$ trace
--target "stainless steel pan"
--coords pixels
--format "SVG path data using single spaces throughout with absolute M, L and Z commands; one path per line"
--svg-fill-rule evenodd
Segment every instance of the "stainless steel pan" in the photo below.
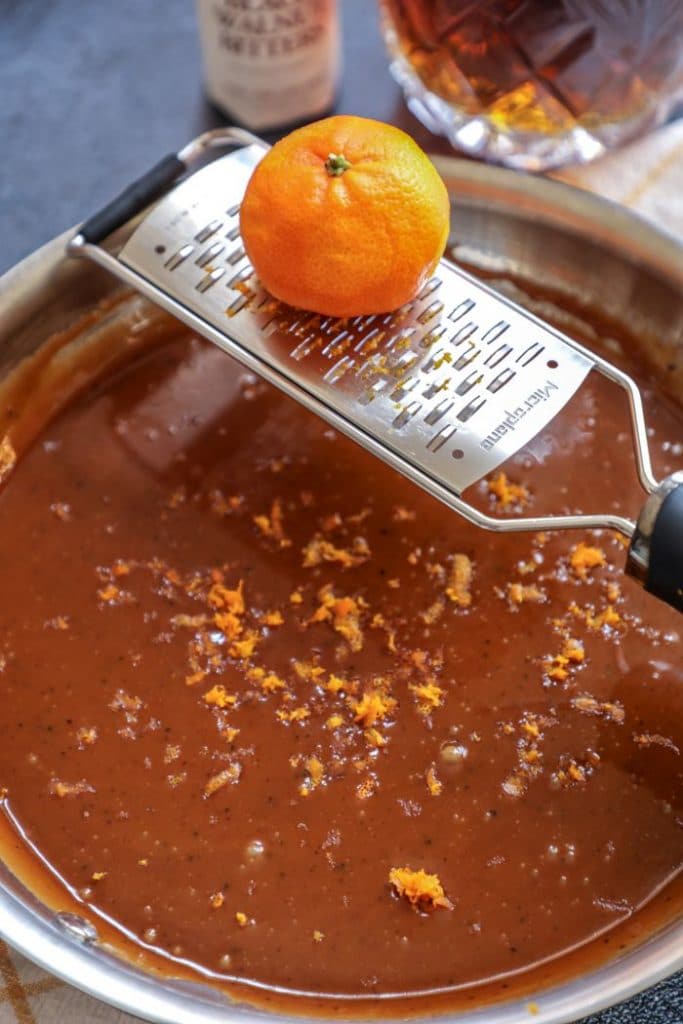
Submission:
M 559 184 L 447 158 L 437 162 L 452 195 L 454 255 L 472 266 L 549 291 L 556 306 L 571 309 L 573 316 L 598 312 L 624 330 L 668 392 L 683 403 L 683 246 L 614 205 Z M 94 930 L 45 906 L 0 864 L 0 936 L 31 959 L 85 991 L 146 1020 L 176 1024 L 211 1024 L 256 1021 L 261 1014 L 248 1006 L 235 1004 L 209 986 L 158 979 L 120 960 L 98 944 Z M 44 247 L 0 279 L 0 374 L 4 376 L 57 329 L 64 327 L 117 287 L 114 279 L 90 264 L 67 260 L 63 254 L 67 233 Z M 683 967 L 683 920 L 677 920 L 609 964 L 552 989 L 534 994 L 539 1014 L 529 1018 L 528 997 L 448 1016 L 459 1024 L 516 1024 L 533 1019 L 536 1024 L 564 1024 L 631 996 Z

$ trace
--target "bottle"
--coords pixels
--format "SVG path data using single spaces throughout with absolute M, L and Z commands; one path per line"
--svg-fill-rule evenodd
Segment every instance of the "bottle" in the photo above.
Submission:
M 317 118 L 329 110 L 334 100 L 340 69 L 339 23 L 336 0 L 196 0 L 206 93 L 211 101 L 230 119 L 255 131 L 270 130 Z

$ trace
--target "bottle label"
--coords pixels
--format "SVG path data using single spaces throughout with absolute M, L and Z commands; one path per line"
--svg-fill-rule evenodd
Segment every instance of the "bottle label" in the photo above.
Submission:
M 207 94 L 213 102 L 247 126 L 256 130 L 274 127 L 320 115 L 332 104 L 339 71 L 339 32 L 336 0 L 196 0 Z

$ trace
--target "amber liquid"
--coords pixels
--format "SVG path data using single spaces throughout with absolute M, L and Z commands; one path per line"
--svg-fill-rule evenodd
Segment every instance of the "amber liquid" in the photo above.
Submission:
M 394 50 L 400 53 L 429 92 L 470 116 L 485 116 L 501 130 L 552 133 L 621 124 L 650 115 L 664 96 L 680 90 L 683 79 L 683 3 L 679 0 L 382 0 L 387 31 Z

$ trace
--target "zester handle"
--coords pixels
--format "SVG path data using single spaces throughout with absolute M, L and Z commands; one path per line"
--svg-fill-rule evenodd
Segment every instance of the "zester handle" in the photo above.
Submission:
M 185 164 L 176 154 L 169 154 L 158 162 L 147 172 L 131 184 L 104 208 L 89 218 L 81 227 L 79 233 L 87 242 L 98 244 L 114 231 L 144 209 L 147 205 L 160 197 L 187 169 Z
M 683 472 L 677 472 L 663 481 L 655 492 L 651 494 L 641 512 L 631 544 L 628 557 L 628 571 L 642 582 L 646 590 L 665 601 L 678 610 L 683 612 Z

